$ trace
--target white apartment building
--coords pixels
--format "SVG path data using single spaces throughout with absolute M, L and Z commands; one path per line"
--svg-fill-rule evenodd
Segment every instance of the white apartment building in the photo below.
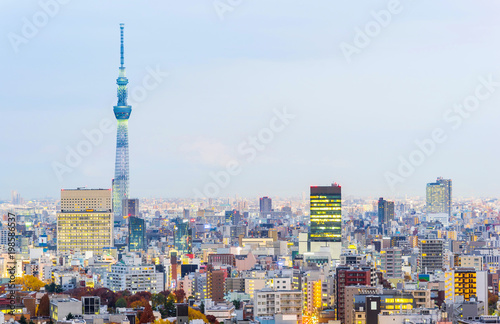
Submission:
M 147 291 L 153 294 L 158 293 L 164 290 L 164 286 L 163 273 L 156 272 L 154 265 L 148 265 L 126 264 L 121 261 L 120 262 L 111 266 L 111 271 L 107 274 L 105 282 L 105 287 L 113 291 L 120 291 L 127 290 L 134 294 L 143 291 Z
M 298 290 L 284 290 L 276 291 L 269 288 L 266 288 L 255 292 L 254 297 L 254 317 L 265 317 L 274 316 L 275 314 L 292 315 L 296 317 L 297 322 L 302 322 L 302 291 Z

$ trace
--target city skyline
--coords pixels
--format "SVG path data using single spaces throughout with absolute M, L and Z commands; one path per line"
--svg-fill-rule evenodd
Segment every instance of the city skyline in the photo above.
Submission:
M 500 116 L 499 22 L 500 3 L 483 0 L 432 1 L 378 0 L 366 2 L 258 0 L 140 1 L 0 0 L 0 61 L 5 62 L 0 77 L 3 126 L 0 192 L 0 324 L 172 324 L 473 324 L 500 323 L 500 202 L 498 184 L 495 122 Z
M 382 1 L 364 5 L 347 18 L 336 10 L 338 5 L 325 3 L 323 13 L 315 4 L 298 8 L 260 2 L 238 6 L 221 18 L 212 5 L 180 4 L 146 4 L 140 17 L 134 17 L 137 5 L 125 4 L 109 16 L 96 19 L 91 27 L 82 17 L 88 8 L 73 2 L 61 7 L 58 13 L 27 42 L 13 43 L 11 35 L 23 36 L 24 19 L 43 9 L 34 1 L 24 9 L 9 0 L 1 5 L 13 12 L 0 23 L 6 33 L 0 58 L 10 62 L 0 80 L 6 117 L 4 157 L 0 165 L 6 171 L 0 187 L 0 199 L 8 200 L 12 189 L 27 198 L 57 197 L 60 188 L 99 187 L 109 188 L 112 179 L 116 128 L 112 125 L 113 87 L 117 54 L 116 26 L 122 21 L 128 25 L 131 91 L 135 112 L 130 128 L 134 135 L 131 141 L 131 197 L 195 197 L 213 179 L 210 174 L 224 171 L 228 162 L 237 161 L 241 170 L 214 196 L 294 196 L 306 192 L 310 185 L 336 181 L 342 184 L 347 195 L 397 197 L 424 195 L 426 183 L 438 176 L 454 180 L 454 196 L 496 197 L 493 136 L 483 131 L 495 120 L 500 97 L 494 93 L 458 124 L 456 115 L 446 114 L 454 105 L 463 102 L 480 85 L 491 79 L 496 91 L 496 55 L 500 50 L 493 40 L 500 32 L 491 13 L 499 4 L 483 3 L 478 6 L 459 0 L 452 9 L 442 4 L 436 4 L 434 15 L 428 18 L 441 33 L 418 29 L 425 5 L 403 4 L 402 9 L 369 45 L 348 63 L 339 45 L 352 42 L 358 29 L 374 19 L 370 12 L 384 10 L 388 4 Z M 407 177 L 398 175 L 400 157 L 407 160 L 432 133 L 437 126 L 445 130 L 446 142 L 434 142 L 435 148 Z M 240 145 L 251 147 L 250 137 L 257 137 L 284 108 L 294 116 L 262 149 L 241 155 Z M 90 153 L 72 166 L 67 165 L 68 148 L 75 151 L 94 129 L 103 135 Z M 389 171 L 403 179 L 392 189 L 385 176 Z M 273 16 L 290 18 L 275 23 L 261 18 Z M 323 131 L 328 141 L 309 131 L 312 127 Z M 28 113 L 30 127 L 18 131 Z M 69 86 L 74 75 L 79 75 L 79 87 Z M 29 95 L 21 95 L 17 89 L 31 88 Z M 116 3 L 99 4 L 104 9 L 115 7 Z M 341 8 L 354 12 L 353 4 Z M 336 149 L 327 149 L 332 140 Z M 174 30 L 185 30 L 182 36 Z M 462 172 L 468 166 L 473 172 Z M 254 27 L 258 20 L 262 28 Z M 489 34 L 482 32 L 487 25 Z M 256 186 L 255 178 L 262 178 Z

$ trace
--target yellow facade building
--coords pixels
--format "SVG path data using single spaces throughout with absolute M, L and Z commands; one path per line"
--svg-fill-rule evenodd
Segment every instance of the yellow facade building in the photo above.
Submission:
M 57 213 L 57 252 L 82 252 L 91 251 L 97 254 L 103 254 L 105 250 L 113 246 L 113 227 L 112 198 L 111 189 L 63 189 L 61 192 L 61 211 Z

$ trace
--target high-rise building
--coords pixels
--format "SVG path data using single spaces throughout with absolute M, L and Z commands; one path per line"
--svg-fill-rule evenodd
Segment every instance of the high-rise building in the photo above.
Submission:
M 115 221 L 123 222 L 122 207 L 122 203 L 124 199 L 128 199 L 129 195 L 129 152 L 128 129 L 128 120 L 130 116 L 132 108 L 127 103 L 128 92 L 127 87 L 128 81 L 124 64 L 124 43 L 123 38 L 124 24 L 120 24 L 121 36 L 121 64 L 119 70 L 119 76 L 117 79 L 118 88 L 117 93 L 118 101 L 113 110 L 118 123 L 117 128 L 116 156 L 115 165 L 115 176 L 113 180 L 113 208 Z
M 272 199 L 266 196 L 267 197 L 264 197 L 260 198 L 260 211 L 261 213 L 266 212 L 271 212 L 272 210 Z
M 128 219 L 128 231 L 129 229 L 128 243 L 129 251 L 144 251 L 146 247 L 146 243 L 145 236 L 146 230 L 145 223 L 144 219 L 133 216 L 129 216 Z
M 122 214 L 124 218 L 132 216 L 134 216 L 138 217 L 139 215 L 139 199 L 123 199 L 122 204 Z
M 381 261 L 380 268 L 384 274 L 385 278 L 403 278 L 402 267 L 402 250 L 399 248 L 388 248 L 390 249 L 385 249 L 381 251 L 380 257 Z
M 372 286 L 372 275 L 370 267 L 352 268 L 344 266 L 341 266 L 336 268 L 336 295 L 335 302 L 336 304 L 337 318 L 341 323 L 345 323 L 346 316 L 346 312 L 345 287 L 350 286 Z
M 485 302 L 485 305 L 488 301 L 488 271 L 478 271 L 472 268 L 456 268 L 453 270 L 445 272 L 445 301 L 448 303 L 453 303 L 457 302 L 456 297 L 461 295 L 465 301 L 470 301 L 472 296 L 478 299 L 477 300 Z
M 236 210 L 232 210 L 230 211 L 225 211 L 225 220 L 226 224 L 237 225 L 238 225 L 242 218 L 240 212 Z
M 389 225 L 392 220 L 394 220 L 394 202 L 385 200 L 381 197 L 378 202 L 378 221 L 380 233 L 385 234 L 384 229 Z
M 330 186 L 312 186 L 310 189 L 310 241 L 318 241 L 341 242 L 341 187 L 335 183 Z
M 333 277 L 326 277 L 325 275 L 321 275 L 317 272 L 306 273 L 302 278 L 303 303 L 303 309 L 309 313 L 314 313 L 315 311 L 332 307 L 333 295 L 334 286 Z
M 174 245 L 177 250 L 183 253 L 191 253 L 192 243 L 192 230 L 189 226 L 189 220 L 187 219 L 176 218 L 174 221 L 175 225 L 174 226 Z
M 432 272 L 435 270 L 442 270 L 443 266 L 444 256 L 444 239 L 420 239 L 418 243 L 419 252 L 418 267 L 422 273 Z
M 335 183 L 330 186 L 310 186 L 310 229 L 308 239 L 308 250 L 311 252 L 319 252 L 320 248 L 325 246 L 329 246 L 332 259 L 339 260 L 340 258 L 341 246 L 342 230 L 341 226 L 342 222 L 341 209 L 341 186 Z
M 196 272 L 195 274 L 193 288 L 194 293 L 196 298 L 200 300 L 205 300 L 203 299 L 208 298 L 207 287 L 207 273 L 202 273 Z
M 80 252 L 92 251 L 98 254 L 103 253 L 104 249 L 113 246 L 113 226 L 112 203 L 111 191 L 108 189 L 61 189 L 61 211 L 57 213 L 57 252 L 82 251 Z
M 426 189 L 426 199 L 427 213 L 445 213 L 451 216 L 451 210 L 452 188 L 452 180 L 439 177 L 434 183 L 428 183 Z
M 11 192 L 11 200 L 12 204 L 16 205 L 21 204 L 22 204 L 22 199 L 20 195 L 17 191 L 13 190 Z
M 207 278 L 208 298 L 209 298 L 216 302 L 224 302 L 225 284 L 225 274 L 223 270 L 211 270 L 207 272 Z

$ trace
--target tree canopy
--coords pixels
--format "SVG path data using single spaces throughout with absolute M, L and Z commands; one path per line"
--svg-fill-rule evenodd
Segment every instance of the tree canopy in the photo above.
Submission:
M 145 308 L 141 315 L 139 320 L 139 324 L 152 323 L 155 321 L 155 317 L 152 310 L 152 309 L 148 302 Z
M 127 307 L 127 302 L 124 297 L 119 298 L 116 302 L 115 305 L 118 309 L 118 307 L 122 308 Z
M 39 291 L 41 288 L 46 286 L 46 283 L 35 277 L 31 275 L 24 275 L 24 276 L 16 278 L 15 283 L 16 284 L 22 285 L 23 290 L 28 291 Z
M 188 309 L 188 316 L 189 320 L 198 319 L 202 319 L 205 323 L 209 323 L 209 321 L 206 316 L 199 311 L 196 310 L 190 307 Z
M 50 302 L 48 294 L 44 294 L 41 299 L 40 302 L 38 309 L 37 316 L 46 317 L 48 317 L 50 314 Z

